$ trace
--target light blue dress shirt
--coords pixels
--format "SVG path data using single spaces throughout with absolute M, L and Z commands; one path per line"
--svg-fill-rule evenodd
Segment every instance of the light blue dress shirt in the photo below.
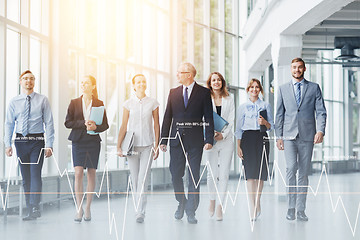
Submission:
M 251 102 L 248 98 L 248 101 L 238 107 L 237 122 L 236 131 L 235 133 L 236 139 L 241 139 L 242 137 L 243 132 L 247 130 L 260 130 L 260 126 L 258 123 L 259 113 L 264 110 L 268 111 L 267 112 L 267 120 L 270 124 L 271 126 L 270 130 L 274 129 L 274 125 L 270 104 L 268 103 L 263 101 L 259 98 L 255 103 Z
M 48 147 L 53 147 L 54 137 L 54 129 L 53 118 L 49 102 L 47 97 L 43 95 L 34 92 L 30 94 L 31 99 L 30 102 L 30 114 L 28 124 L 29 128 L 29 134 L 46 133 L 46 138 L 45 145 L 48 149 Z M 22 134 L 23 125 L 26 100 L 27 94 L 20 94 L 12 99 L 9 105 L 6 113 L 5 126 L 5 135 L 4 137 L 5 147 L 10 147 L 13 134 L 15 128 L 16 133 Z

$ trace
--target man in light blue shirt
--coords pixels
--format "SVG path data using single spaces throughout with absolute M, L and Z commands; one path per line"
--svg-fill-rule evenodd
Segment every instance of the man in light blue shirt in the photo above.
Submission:
M 20 84 L 22 93 L 11 100 L 7 110 L 5 122 L 5 134 L 4 139 L 7 157 L 11 157 L 13 153 L 11 142 L 14 130 L 16 134 L 15 143 L 16 150 L 22 176 L 26 202 L 28 210 L 28 215 L 22 219 L 25 221 L 34 220 L 41 216 L 39 207 L 42 185 L 41 172 L 44 156 L 49 158 L 52 154 L 52 150 L 54 139 L 54 133 L 53 118 L 49 102 L 46 96 L 34 92 L 35 78 L 31 71 L 27 70 L 20 75 Z M 46 134 L 46 142 L 44 138 L 44 131 Z

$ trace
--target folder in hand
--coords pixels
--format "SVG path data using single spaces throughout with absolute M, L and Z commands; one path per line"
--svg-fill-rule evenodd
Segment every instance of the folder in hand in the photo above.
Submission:
M 266 121 L 267 119 L 267 111 L 265 110 L 261 110 L 263 111 L 260 111 L 259 115 L 261 115 Z M 267 127 L 264 125 L 260 125 L 260 132 L 265 132 L 267 131 Z
M 121 148 L 123 155 L 129 156 L 132 155 L 133 150 L 134 136 L 134 132 L 132 131 L 127 131 L 121 145 Z
M 99 106 L 101 107 L 92 107 L 91 110 L 90 116 L 89 120 L 90 120 L 94 121 L 96 125 L 101 125 L 102 123 L 105 109 L 104 106 Z M 87 134 L 94 135 L 99 134 L 99 133 L 92 131 L 87 131 Z
M 227 121 L 215 112 L 213 112 L 214 128 L 214 130 L 218 132 L 222 132 L 229 124 Z

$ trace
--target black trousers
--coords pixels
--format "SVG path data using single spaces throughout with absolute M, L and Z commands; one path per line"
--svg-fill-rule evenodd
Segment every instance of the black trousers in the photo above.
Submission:
M 33 207 L 38 207 L 40 202 L 41 197 L 42 185 L 41 172 L 43 164 L 44 158 L 44 150 L 42 151 L 45 145 L 44 140 L 32 139 L 22 138 L 18 135 L 15 141 L 15 145 L 20 167 L 21 173 L 23 180 L 23 184 L 25 196 L 26 204 L 29 209 Z M 35 135 L 31 138 L 42 138 L 39 136 Z
M 200 167 L 203 149 L 202 147 L 185 147 L 186 152 L 190 166 L 189 171 L 188 193 L 187 200 L 185 208 L 187 215 L 195 215 L 195 211 L 197 210 L 199 203 L 199 196 L 200 186 L 196 187 L 195 184 L 198 184 L 200 175 Z M 176 146 L 170 146 L 170 170 L 172 177 L 172 181 L 174 189 L 176 199 L 179 203 L 183 203 L 186 198 L 185 194 L 184 189 L 183 177 L 185 172 L 186 160 L 184 152 L 181 145 Z M 193 175 L 193 179 L 190 173 L 190 168 Z

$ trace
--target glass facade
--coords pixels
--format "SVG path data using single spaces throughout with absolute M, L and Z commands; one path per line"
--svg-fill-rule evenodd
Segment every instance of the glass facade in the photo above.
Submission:
M 102 134 L 102 155 L 99 166 L 100 170 L 104 168 L 106 161 L 110 169 L 127 169 L 126 158 L 119 158 L 116 154 L 117 135 L 122 121 L 123 103 L 134 94 L 131 85 L 131 78 L 138 73 L 144 73 L 148 82 L 147 95 L 157 99 L 160 104 L 160 124 L 164 113 L 169 89 L 177 85 L 175 80 L 177 66 L 182 62 L 193 62 L 198 72 L 196 79 L 200 84 L 204 84 L 210 72 L 217 71 L 224 75 L 236 102 L 236 106 L 246 101 L 247 97 L 245 90 L 247 79 L 240 79 L 240 69 L 241 39 L 239 29 L 239 0 L 181 0 L 177 1 L 159 0 L 126 0 L 122 1 L 110 0 L 106 1 L 94 0 L 57 1 L 59 8 L 50 8 L 49 0 L 33 0 L 29 1 L 11 0 L 0 0 L 0 47 L 2 55 L 0 74 L 0 85 L 4 93 L 4 104 L 0 106 L 1 116 L 5 117 L 6 107 L 11 99 L 20 93 L 18 78 L 21 72 L 29 68 L 36 76 L 36 91 L 49 96 L 54 85 L 48 70 L 52 66 L 59 66 L 60 70 L 66 72 L 66 79 L 60 79 L 66 84 L 66 93 L 61 95 L 61 101 L 68 101 L 79 96 L 79 82 L 84 75 L 93 75 L 97 80 L 99 98 L 104 101 L 108 113 L 109 130 Z M 359 126 L 360 104 L 360 71 L 344 70 L 341 65 L 319 64 L 309 64 L 307 74 L 309 79 L 321 85 L 328 113 L 328 121 L 324 143 L 314 147 L 314 161 L 321 161 L 331 156 L 333 160 L 342 160 L 341 155 L 359 155 L 360 147 L 360 130 Z M 53 44 L 49 33 L 57 31 L 65 37 L 66 60 L 62 61 L 52 58 L 49 53 Z M 0 178 L 19 175 L 16 169 L 9 173 L 9 162 L 2 151 L 0 158 Z M 71 24 L 63 27 L 49 18 L 58 12 L 52 11 L 63 11 L 62 4 L 72 5 L 63 13 Z M 72 171 L 71 148 L 69 143 L 54 151 L 67 151 L 66 167 Z M 153 168 L 168 167 L 169 155 L 161 153 L 159 159 L 153 164 Z M 318 60 L 333 59 L 334 55 L 332 51 L 321 51 Z M 248 15 L 257 2 L 248 0 Z M 63 119 L 57 119 L 62 125 L 57 131 L 66 131 L 62 124 Z M 0 121 L 0 128 L 4 129 L 3 121 Z M 351 134 L 345 134 L 347 129 L 351 129 Z M 351 143 L 348 151 L 346 142 Z M 44 167 L 45 175 L 48 168 Z

